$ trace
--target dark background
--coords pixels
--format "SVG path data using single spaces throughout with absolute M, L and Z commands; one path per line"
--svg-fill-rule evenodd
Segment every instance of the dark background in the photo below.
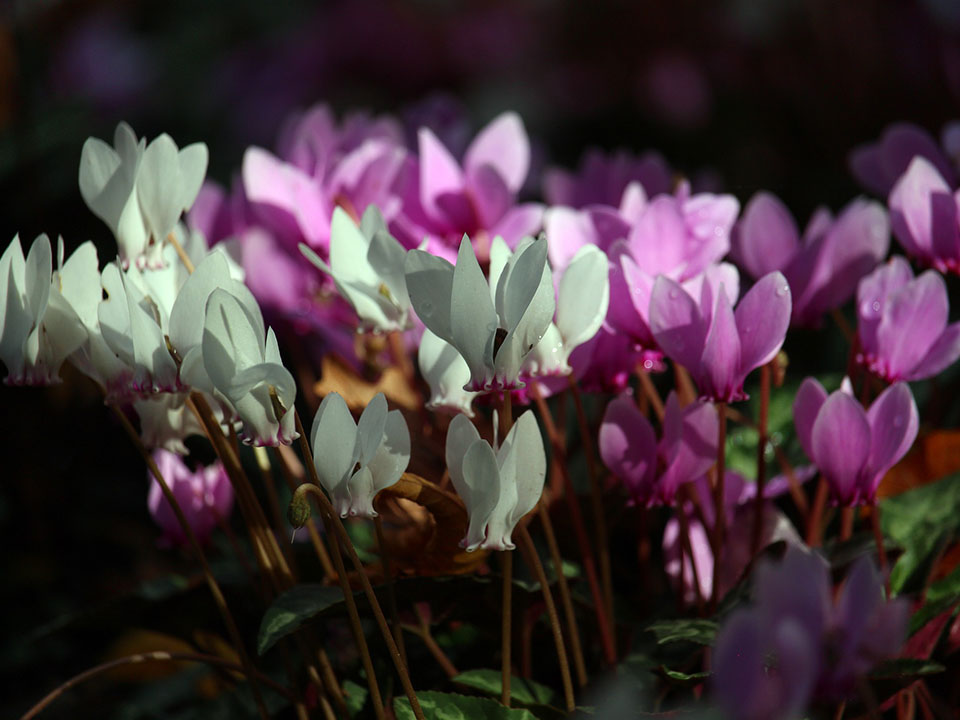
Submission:
M 211 149 L 210 177 L 228 185 L 248 144 L 272 147 L 279 123 L 291 111 L 325 100 L 340 113 L 358 107 L 391 114 L 439 92 L 461 105 L 476 129 L 503 109 L 519 111 L 535 144 L 535 167 L 529 193 L 539 194 L 538 171 L 551 162 L 573 167 L 587 147 L 660 150 L 677 169 L 736 194 L 744 202 L 758 189 L 769 189 L 784 198 L 802 225 L 818 203 L 837 209 L 860 192 L 845 167 L 850 148 L 876 138 L 891 121 L 910 120 L 937 134 L 960 100 L 960 4 L 949 0 L 678 0 L 674 2 L 379 1 L 266 3 L 261 0 L 173 0 L 127 3 L 2 0 L 0 35 L 0 239 L 4 244 L 19 231 L 26 245 L 40 232 L 64 236 L 69 250 L 88 238 L 98 243 L 102 260 L 111 254 L 109 230 L 84 207 L 76 183 L 80 149 L 87 135 L 109 138 L 117 121 L 128 120 L 140 136 L 168 132 L 182 145 L 202 139 Z M 49 389 L 0 388 L 0 715 L 21 711 L 64 677 L 98 661 L 118 627 L 164 624 L 137 604 L 112 600 L 185 563 L 177 553 L 156 548 L 157 533 L 147 514 L 145 469 L 90 383 L 70 372 L 64 385 Z M 94 608 L 96 615 L 60 635 L 50 629 Z M 69 704 L 49 716 L 70 716 Z

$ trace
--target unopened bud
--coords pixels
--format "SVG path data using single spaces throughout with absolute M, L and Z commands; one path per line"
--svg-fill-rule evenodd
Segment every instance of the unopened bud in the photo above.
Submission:
M 302 494 L 295 494 L 288 507 L 287 514 L 288 520 L 291 526 L 296 529 L 304 527 L 311 518 L 311 510 L 308 499 Z

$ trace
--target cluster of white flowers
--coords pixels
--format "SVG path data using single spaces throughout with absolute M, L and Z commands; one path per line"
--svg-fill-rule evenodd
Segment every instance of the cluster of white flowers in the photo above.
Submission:
M 59 240 L 56 267 L 47 235 L 37 237 L 25 258 L 17 236 L 0 259 L 0 356 L 7 368 L 7 384 L 56 384 L 65 359 L 102 386 L 108 403 L 131 404 L 140 416 L 145 444 L 184 453 L 183 438 L 201 429 L 184 405 L 189 392 L 207 392 L 225 424 L 235 424 L 243 440 L 256 445 L 290 443 L 296 436 L 292 409 L 297 391 L 291 374 L 283 367 L 274 333 L 266 328 L 258 305 L 242 281 L 242 272 L 221 245 L 209 251 L 202 235 L 187 232 L 179 217 L 193 204 L 205 176 L 207 147 L 198 143 L 180 150 L 166 134 L 146 144 L 124 123 L 117 127 L 114 149 L 92 137 L 84 144 L 79 173 L 80 191 L 91 210 L 109 226 L 116 238 L 120 256 L 100 269 L 95 245 L 87 241 L 65 260 L 63 240 Z M 184 253 L 186 262 L 179 259 L 176 246 Z

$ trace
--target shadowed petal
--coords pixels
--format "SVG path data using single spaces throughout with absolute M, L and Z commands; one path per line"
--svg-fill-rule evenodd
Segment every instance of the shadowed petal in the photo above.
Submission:
M 651 295 L 649 311 L 649 325 L 657 343 L 664 353 L 694 373 L 698 370 L 707 329 L 697 304 L 676 282 L 660 275 L 655 281 Z
M 869 485 L 861 489 L 866 499 L 872 499 L 882 475 L 900 460 L 911 447 L 918 433 L 919 419 L 917 407 L 909 386 L 901 381 L 889 387 L 873 402 L 866 415 L 871 431 L 871 450 L 864 479 Z
M 793 404 L 794 422 L 797 435 L 801 445 L 809 458 L 814 459 L 812 439 L 812 428 L 819 412 L 828 396 L 827 392 L 816 378 L 808 377 L 803 381 L 798 390 Z
M 760 192 L 753 196 L 748 203 L 734 232 L 732 252 L 738 263 L 755 279 L 775 270 L 784 270 L 800 248 L 799 231 L 793 218 L 786 206 L 772 193 Z
M 944 331 L 922 359 L 905 378 L 912 381 L 924 379 L 935 376 L 953 364 L 960 356 L 960 322 L 947 326 Z
M 528 137 L 519 115 L 513 112 L 508 112 L 502 114 L 489 123 L 476 137 L 467 149 L 464 156 L 464 168 L 471 173 L 486 165 L 495 170 L 503 179 L 510 191 L 515 194 L 520 190 L 529 170 L 530 158 L 530 149 Z
M 656 468 L 656 437 L 653 429 L 646 417 L 640 412 L 631 396 L 623 395 L 608 403 L 600 428 L 598 443 L 601 457 L 605 465 L 614 473 L 621 478 L 633 497 L 642 503 L 648 503 L 654 497 L 654 475 Z
M 948 316 L 948 303 L 946 286 L 942 277 L 936 271 L 930 270 L 923 273 L 889 300 L 877 329 L 877 351 L 887 378 L 893 380 L 904 378 L 918 365 L 946 328 Z
M 743 375 L 739 373 L 739 368 L 745 364 L 741 362 L 741 343 L 733 310 L 725 293 L 721 290 L 719 295 L 710 329 L 706 339 L 701 359 L 701 364 L 697 377 L 701 392 L 719 401 L 731 401 L 739 398 L 742 391 Z
M 753 369 L 768 362 L 774 358 L 782 346 L 790 320 L 792 307 L 790 288 L 784 276 L 779 272 L 773 272 L 764 276 L 747 292 L 737 307 L 735 315 L 741 346 L 739 372 L 743 377 Z
M 815 421 L 811 432 L 812 458 L 830 484 L 834 494 L 842 504 L 848 504 L 856 500 L 857 482 L 868 460 L 871 447 L 871 430 L 865 413 L 857 401 L 844 393 L 832 393 L 824 403 Z

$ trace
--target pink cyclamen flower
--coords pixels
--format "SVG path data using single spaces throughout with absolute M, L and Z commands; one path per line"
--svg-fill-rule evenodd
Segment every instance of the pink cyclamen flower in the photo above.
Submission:
M 209 538 L 220 519 L 228 520 L 234 500 L 233 488 L 221 463 L 217 462 L 207 467 L 199 466 L 192 472 L 177 454 L 161 449 L 155 449 L 153 457 L 164 479 L 170 488 L 199 542 L 204 542 Z M 151 483 L 148 495 L 148 506 L 151 516 L 163 532 L 165 541 L 175 545 L 187 543 L 186 536 L 172 508 L 166 500 L 159 483 L 149 474 Z
M 935 167 L 938 173 L 955 186 L 958 180 L 953 161 L 948 153 L 955 148 L 956 127 L 952 124 L 944 128 L 942 143 L 946 152 L 925 129 L 909 123 L 896 123 L 886 129 L 878 142 L 863 145 L 854 149 L 849 158 L 850 169 L 858 181 L 868 190 L 885 197 L 916 157 L 923 158 Z
M 858 281 L 886 257 L 889 245 L 889 223 L 885 209 L 877 202 L 857 199 L 848 204 L 836 219 L 824 207 L 817 210 L 811 218 L 801 239 L 796 223 L 785 205 L 771 193 L 760 192 L 750 200 L 734 231 L 731 253 L 740 267 L 756 279 L 773 270 L 782 271 L 791 288 L 793 301 L 792 322 L 798 326 L 818 325 L 824 313 L 839 307 L 854 295 Z
M 791 314 L 791 292 L 785 277 L 780 272 L 772 272 L 761 278 L 742 298 L 735 311 L 723 283 L 713 292 L 709 283 L 704 283 L 699 301 L 693 297 L 678 283 L 664 276 L 657 277 L 652 290 L 650 304 L 650 325 L 656 342 L 666 355 L 688 369 L 695 379 L 702 395 L 719 402 L 728 402 L 745 399 L 743 384 L 749 372 L 773 359 L 783 344 Z
M 484 259 L 493 238 L 500 235 L 512 249 L 522 237 L 536 233 L 542 224 L 543 206 L 536 203 L 516 204 L 516 198 L 526 179 L 530 165 L 530 144 L 521 119 L 514 113 L 504 113 L 489 123 L 468 146 L 461 165 L 430 129 L 423 127 L 418 132 L 418 158 L 409 158 L 398 181 L 401 209 L 390 225 L 390 230 L 407 248 L 415 248 L 429 237 L 428 251 L 450 258 L 454 256 L 460 240 L 467 233 L 478 245 L 477 252 Z
M 754 605 L 733 611 L 719 631 L 714 652 L 713 692 L 718 703 L 733 720 L 789 720 L 800 717 L 812 699 L 833 702 L 852 696 L 858 680 L 880 660 L 896 654 L 906 634 L 909 606 L 902 598 L 886 600 L 881 579 L 869 556 L 862 556 L 853 566 L 834 602 L 828 565 L 821 556 L 797 546 L 790 546 L 780 563 L 765 561 L 758 566 L 755 579 Z
M 896 256 L 861 281 L 857 292 L 858 334 L 861 350 L 858 360 L 888 382 L 921 380 L 938 374 L 960 358 L 960 322 L 948 324 L 949 307 L 946 284 L 941 276 L 934 270 L 925 271 L 915 278 L 908 262 L 902 257 Z
M 672 171 L 668 163 L 658 152 L 648 151 L 638 156 L 622 150 L 607 154 L 597 149 L 590 149 L 582 156 L 578 170 L 573 172 L 560 168 L 549 168 L 544 175 L 544 195 L 549 205 L 560 205 L 578 209 L 594 205 L 614 206 L 619 203 L 627 186 L 638 182 L 649 196 L 670 192 L 673 182 Z
M 925 265 L 933 267 L 942 272 L 960 273 L 960 224 L 958 220 L 958 204 L 960 200 L 960 191 L 954 192 L 937 168 L 926 159 L 918 156 L 913 159 L 905 172 L 897 181 L 889 195 L 892 228 L 896 237 L 907 253 Z
M 663 437 L 658 442 L 649 420 L 640 412 L 631 396 L 623 395 L 608 404 L 599 432 L 599 452 L 606 466 L 623 481 L 632 497 L 631 501 L 648 507 L 661 504 L 672 505 L 679 486 L 701 476 L 712 466 L 716 458 L 718 427 L 717 415 L 713 407 L 704 403 L 694 403 L 682 409 L 675 393 L 671 392 L 667 399 L 663 424 Z
M 794 417 L 797 434 L 802 446 L 829 484 L 834 498 L 841 505 L 868 504 L 876 502 L 876 490 L 884 474 L 906 454 L 917 436 L 919 421 L 917 407 L 908 385 L 901 382 L 888 387 L 866 410 L 852 396 L 849 384 L 829 395 L 815 378 L 807 378 L 800 386 L 794 402 Z

